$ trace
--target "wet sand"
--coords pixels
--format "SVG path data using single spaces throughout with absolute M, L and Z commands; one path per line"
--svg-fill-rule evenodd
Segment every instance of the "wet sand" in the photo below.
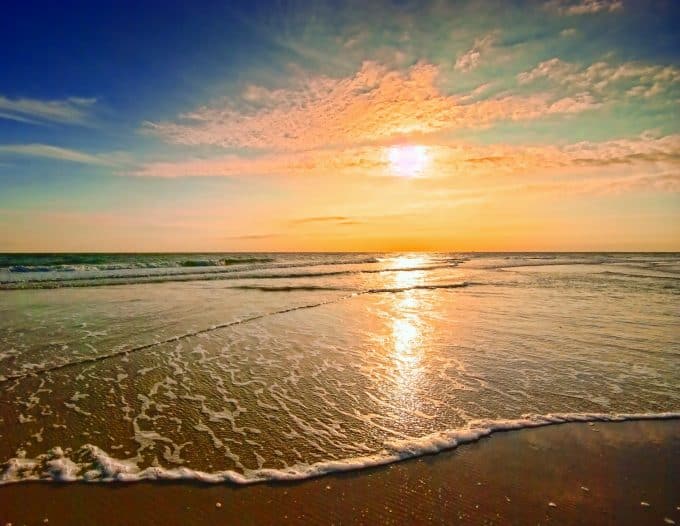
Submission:
M 451 451 L 378 468 L 326 476 L 301 482 L 260 484 L 250 486 L 206 485 L 188 482 L 115 484 L 109 483 L 23 483 L 0 486 L 0 524 L 110 524 L 114 525 L 231 524 L 631 524 L 680 524 L 680 420 L 585 424 L 568 424 L 501 433 Z

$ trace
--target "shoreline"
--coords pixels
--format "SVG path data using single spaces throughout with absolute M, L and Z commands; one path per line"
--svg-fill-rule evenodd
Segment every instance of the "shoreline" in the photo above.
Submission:
M 205 483 L 193 480 L 170 480 L 104 483 L 27 481 L 0 485 L 0 524 L 36 524 L 48 519 L 50 524 L 185 524 L 224 523 L 236 524 L 313 523 L 449 524 L 453 522 L 499 524 L 551 523 L 558 524 L 680 524 L 680 499 L 676 493 L 680 485 L 680 419 L 613 422 L 568 423 L 493 433 L 487 437 L 447 451 L 365 469 L 332 473 L 299 481 L 271 481 L 245 485 Z
M 150 467 L 141 469 L 127 459 L 116 458 L 96 446 L 85 444 L 77 451 L 87 453 L 90 458 L 89 462 L 75 462 L 57 448 L 33 458 L 11 458 L 5 465 L 5 470 L 0 473 L 0 486 L 11 484 L 31 482 L 78 483 L 124 483 L 181 481 L 211 484 L 233 484 L 239 486 L 276 482 L 297 482 L 339 473 L 344 473 L 375 468 L 454 450 L 460 446 L 480 441 L 499 433 L 574 423 L 585 423 L 589 424 L 640 421 L 680 420 L 680 412 L 662 412 L 658 413 L 554 413 L 543 415 L 526 415 L 517 419 L 482 420 L 472 421 L 465 427 L 436 432 L 419 438 L 394 440 L 385 443 L 386 448 L 371 455 L 324 461 L 311 464 L 297 464 L 284 469 L 265 468 L 240 472 L 232 470 L 209 472 L 183 467 L 174 468 Z M 19 473 L 22 477 L 6 479 Z M 42 475 L 48 472 L 52 474 L 50 478 Z M 24 474 L 32 470 L 31 476 Z

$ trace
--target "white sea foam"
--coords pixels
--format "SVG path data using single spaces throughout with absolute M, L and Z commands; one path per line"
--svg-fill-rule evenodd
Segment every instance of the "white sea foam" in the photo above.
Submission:
M 618 422 L 636 420 L 659 420 L 680 418 L 680 412 L 665 412 L 661 413 L 616 414 L 596 413 L 559 413 L 543 415 L 526 415 L 520 419 L 478 420 L 472 421 L 464 428 L 441 431 L 421 437 L 386 441 L 383 449 L 373 454 L 338 460 L 323 461 L 311 464 L 300 463 L 283 469 L 246 469 L 242 473 L 231 470 L 208 472 L 181 467 L 169 468 L 154 466 L 140 469 L 133 459 L 121 460 L 111 456 L 96 446 L 89 444 L 83 446 L 69 457 L 58 447 L 53 448 L 47 453 L 32 459 L 19 457 L 11 459 L 4 464 L 0 476 L 0 485 L 14 482 L 38 480 L 64 482 L 80 481 L 97 482 L 135 482 L 145 480 L 193 480 L 208 483 L 220 483 L 227 482 L 241 485 L 267 481 L 287 481 L 302 480 L 333 473 L 369 468 L 452 449 L 464 444 L 476 441 L 497 432 L 523 429 L 574 422 Z

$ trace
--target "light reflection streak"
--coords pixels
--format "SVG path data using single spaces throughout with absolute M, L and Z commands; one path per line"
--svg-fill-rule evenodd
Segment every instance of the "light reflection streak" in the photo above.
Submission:
M 411 290 L 405 290 L 393 295 L 391 310 L 391 347 L 390 352 L 394 368 L 394 387 L 393 392 L 395 405 L 399 410 L 404 412 L 404 418 L 408 418 L 408 414 L 418 410 L 419 405 L 419 397 L 418 393 L 423 374 L 422 360 L 424 355 L 423 338 L 423 321 L 419 313 L 425 306 L 421 299 L 423 291 Z M 425 271 L 405 271 L 394 273 L 392 286 L 399 289 L 407 289 L 424 283 Z M 427 258 L 415 256 L 405 256 L 398 259 L 395 266 L 401 268 L 410 268 L 422 266 L 427 263 Z

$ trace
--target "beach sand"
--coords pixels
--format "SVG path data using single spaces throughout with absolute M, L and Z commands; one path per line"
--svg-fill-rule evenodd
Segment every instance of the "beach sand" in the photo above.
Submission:
M 680 420 L 588 424 L 578 423 L 501 433 L 438 455 L 418 458 L 383 467 L 326 476 L 295 483 L 273 483 L 242 486 L 170 482 L 120 484 L 106 483 L 18 483 L 0 487 L 0 524 L 47 524 L 177 525 L 202 524 L 460 524 L 680 524 Z

